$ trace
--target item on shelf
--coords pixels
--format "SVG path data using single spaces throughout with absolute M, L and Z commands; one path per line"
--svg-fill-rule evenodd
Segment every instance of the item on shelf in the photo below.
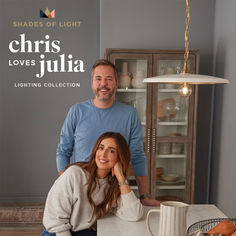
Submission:
M 179 176 L 180 175 L 174 174 L 170 174 L 166 175 L 162 175 L 162 180 L 166 181 L 167 182 L 174 182 L 178 180 Z
M 122 100 L 122 103 L 132 106 L 133 106 L 133 100 Z
M 183 152 L 184 144 L 182 143 L 172 143 L 171 153 L 174 154 L 182 154 Z
M 173 67 L 167 67 L 166 70 L 166 74 L 175 74 L 174 69 Z
M 180 178 L 174 181 L 166 181 L 161 178 L 162 179 L 158 179 L 157 182 L 159 185 L 183 185 L 185 182 L 185 178 Z
M 174 69 L 173 67 L 167 67 L 166 72 L 166 74 L 175 74 Z M 165 88 L 168 89 L 174 89 L 176 87 L 175 84 L 166 84 Z
M 174 116 L 175 118 L 176 112 L 174 108 L 176 103 L 174 98 L 170 98 L 162 100 L 161 99 L 158 103 L 157 112 L 157 117 L 160 121 L 164 121 L 167 118 L 172 118 L 173 120 Z
M 159 73 L 160 75 L 164 75 L 165 73 L 165 67 L 163 63 L 162 62 L 160 66 Z
M 180 74 L 182 69 L 180 68 L 183 68 L 179 65 L 177 65 L 176 68 L 176 74 Z
M 184 150 L 184 144 L 182 143 L 172 143 L 171 148 L 171 153 L 174 154 L 182 154 Z M 169 136 L 171 137 L 182 136 L 180 133 L 171 133 Z
M 156 201 L 157 200 L 161 202 L 166 201 L 181 201 L 181 199 L 179 197 L 175 196 L 158 196 L 160 197 L 156 197 Z
M 119 75 L 119 88 L 127 89 L 130 88 L 131 84 L 131 77 L 129 72 L 128 71 L 128 62 L 122 62 L 122 71 Z
M 171 150 L 171 144 L 169 143 L 159 143 L 159 149 L 158 153 L 161 154 L 170 154 Z
M 156 168 L 156 178 L 159 179 L 162 177 L 162 172 L 163 172 L 162 168 L 158 167 L 160 168 Z
M 135 88 L 141 89 L 146 88 L 146 84 L 144 83 L 143 82 L 144 76 L 143 71 L 140 70 L 139 72 L 138 70 L 136 74 L 133 74 L 133 79 L 131 81 L 132 87 Z
M 176 105 L 172 103 L 168 103 L 170 102 L 166 103 L 165 107 L 167 115 L 168 120 L 174 120 L 176 116 L 176 111 L 175 109 Z
M 179 113 L 180 115 L 180 107 L 178 103 L 176 103 L 174 108 L 175 112 L 176 113 L 174 118 L 172 119 L 176 121 L 180 120 Z

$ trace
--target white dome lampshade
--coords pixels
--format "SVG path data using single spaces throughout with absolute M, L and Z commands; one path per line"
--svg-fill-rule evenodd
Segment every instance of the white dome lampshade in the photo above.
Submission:
M 179 74 L 171 74 L 158 76 L 147 78 L 146 78 L 142 81 L 145 83 L 161 83 L 180 84 L 186 83 L 189 84 L 196 84 L 194 85 L 201 84 L 225 84 L 229 83 L 229 80 L 221 78 L 210 76 L 197 74 L 181 73 Z
M 192 89 L 190 85 L 213 84 L 225 84 L 229 83 L 229 80 L 221 78 L 211 76 L 196 74 L 185 73 L 181 73 L 179 74 L 171 74 L 158 76 L 147 78 L 146 78 L 142 81 L 145 83 L 151 83 L 180 84 L 179 91 L 180 95 L 186 97 L 190 96 L 192 92 Z

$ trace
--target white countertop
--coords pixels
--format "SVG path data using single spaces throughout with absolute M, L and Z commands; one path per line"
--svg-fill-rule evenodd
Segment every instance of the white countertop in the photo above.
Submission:
M 145 207 L 145 213 L 140 221 L 136 222 L 128 222 L 120 219 L 116 216 L 111 214 L 103 219 L 98 220 L 97 225 L 97 236 L 150 236 L 146 228 L 146 214 L 149 209 L 153 209 L 156 207 Z M 194 223 L 199 221 L 208 219 L 213 218 L 223 218 L 227 216 L 222 212 L 214 205 L 190 205 L 188 210 L 187 217 L 187 228 Z M 151 215 L 150 224 L 154 234 L 157 235 L 158 227 L 159 215 L 155 213 Z

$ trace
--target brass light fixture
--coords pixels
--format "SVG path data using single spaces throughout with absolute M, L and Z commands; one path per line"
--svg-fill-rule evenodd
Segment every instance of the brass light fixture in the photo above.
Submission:
M 192 91 L 191 84 L 225 84 L 230 82 L 226 79 L 220 78 L 212 76 L 203 75 L 195 74 L 190 74 L 188 69 L 189 49 L 188 35 L 189 33 L 190 16 L 189 5 L 189 0 L 186 0 L 186 12 L 187 16 L 186 17 L 185 38 L 185 48 L 184 61 L 184 65 L 182 70 L 180 74 L 171 74 L 158 76 L 147 78 L 142 81 L 145 83 L 157 83 L 180 84 L 179 91 L 180 95 L 186 97 L 190 96 Z

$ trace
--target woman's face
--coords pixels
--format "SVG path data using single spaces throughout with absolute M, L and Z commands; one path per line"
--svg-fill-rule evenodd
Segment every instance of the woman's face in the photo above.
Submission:
M 105 138 L 107 139 L 103 139 L 98 148 L 96 154 L 95 159 L 98 170 L 97 169 L 97 174 L 99 178 L 104 178 L 110 171 L 115 165 L 118 160 L 118 154 L 117 145 L 114 139 L 112 138 Z

